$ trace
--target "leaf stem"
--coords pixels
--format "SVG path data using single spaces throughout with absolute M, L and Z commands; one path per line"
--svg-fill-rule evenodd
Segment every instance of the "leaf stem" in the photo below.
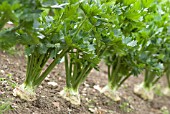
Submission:
M 67 52 L 68 52 L 70 48 L 68 47 L 67 47 L 58 55 L 57 56 L 53 61 L 48 67 L 41 75 L 38 79 L 35 80 L 34 84 L 35 86 L 39 86 L 44 79 L 50 72 L 55 66 L 56 65 L 58 60 L 63 57 L 66 53 Z
M 67 88 L 71 88 L 70 80 L 71 78 L 70 71 L 69 67 L 70 67 L 68 64 L 68 57 L 66 53 L 65 55 L 65 62 L 66 76 L 66 84 Z

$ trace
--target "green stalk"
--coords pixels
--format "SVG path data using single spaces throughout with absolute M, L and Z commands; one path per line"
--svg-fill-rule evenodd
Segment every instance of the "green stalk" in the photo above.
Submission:
M 71 83 L 75 83 L 74 82 L 78 76 L 79 72 L 78 73 L 78 68 L 80 68 L 81 70 L 79 63 L 76 62 L 74 65 L 74 69 L 72 78 Z M 79 54 L 77 49 L 76 55 L 76 59 L 79 59 Z
M 72 78 L 71 83 L 75 83 L 74 82 L 78 76 L 78 69 L 77 71 L 78 67 L 77 68 L 78 65 L 77 64 L 79 63 L 75 64 L 74 65 L 74 69 Z
M 106 66 L 108 67 L 108 81 L 112 80 L 111 79 L 111 69 L 110 71 L 111 65 Z
M 45 60 L 43 59 L 48 59 L 44 56 L 46 55 L 41 55 L 35 54 L 35 52 L 30 56 L 28 56 L 28 60 L 27 69 L 26 77 L 25 86 L 32 86 L 34 89 L 34 85 L 33 84 L 36 79 L 39 78 L 40 75 L 42 70 L 43 65 L 41 65 L 46 63 L 41 63 Z
M 73 88 L 78 88 L 78 86 L 79 86 L 81 82 L 79 81 L 83 78 L 82 77 L 85 73 L 88 68 L 89 65 L 87 65 L 82 69 L 81 70 L 81 71 L 79 75 L 78 76 L 78 77 L 73 84 Z
M 70 75 L 69 73 L 71 79 L 72 76 L 72 73 L 73 61 L 74 60 L 70 59 L 70 66 L 69 71 Z
M 115 82 L 117 82 L 116 79 L 118 75 L 117 75 L 115 70 L 116 70 L 114 67 L 114 65 L 112 65 L 111 70 L 111 80 L 109 80 L 109 83 L 111 83 L 111 86 L 115 86 L 116 85 Z M 118 66 L 118 64 L 115 65 Z M 116 75 L 116 76 L 115 77 L 115 75 Z
M 158 77 L 153 81 L 152 85 L 154 85 L 158 82 L 161 77 L 160 76 Z
M 116 64 L 116 59 L 114 59 L 114 61 L 112 63 L 112 65 L 107 65 L 108 69 L 108 83 L 112 78 L 111 79 L 112 76 L 113 68 L 113 64 Z M 110 57 L 106 58 L 110 61 L 112 61 L 110 58 L 112 57 Z M 112 70 L 111 71 L 111 69 L 112 69 Z
M 170 73 L 169 75 L 170 71 L 169 66 L 168 64 L 170 63 L 164 63 L 164 71 L 166 75 L 166 77 L 168 84 L 169 89 L 170 87 Z
M 83 77 L 82 75 L 82 78 L 80 82 L 80 85 L 83 81 L 84 83 L 84 81 L 87 77 L 90 72 L 93 68 L 92 66 L 91 68 L 89 64 L 89 67 L 86 71 L 84 75 Z
M 40 76 L 36 74 L 38 74 L 39 67 L 38 69 L 40 62 L 39 60 L 38 62 L 38 57 L 35 57 L 34 67 L 32 68 L 34 68 L 32 72 L 31 71 L 32 75 L 31 73 L 32 79 L 31 78 L 30 82 L 33 83 L 34 79 L 37 79 L 35 78 Z M 40 54 L 40 56 L 41 56 L 41 55 Z M 41 73 L 41 70 L 40 71 Z
M 144 85 L 147 89 L 149 87 L 148 78 L 149 76 L 149 72 L 146 68 L 145 70 L 145 74 L 144 81 Z
M 160 77 L 156 78 L 155 73 L 151 71 L 148 71 L 148 69 L 145 70 L 145 75 L 144 86 L 149 89 L 150 88 L 160 79 Z
M 112 85 L 113 86 L 117 86 L 118 78 L 118 71 L 120 67 L 120 63 L 121 59 L 122 58 L 118 57 L 118 62 L 117 62 L 115 70 L 114 69 L 113 65 L 112 68 L 112 76 L 111 74 L 112 80 L 111 78 L 110 82 Z
M 34 61 L 35 63 L 34 59 L 34 55 L 30 55 L 32 56 L 28 56 L 28 60 L 29 58 L 28 62 L 29 66 L 28 64 L 26 78 L 25 85 L 31 84 L 30 83 L 31 78 L 32 80 L 32 71 L 34 67 L 33 68 Z
M 41 75 L 38 79 L 36 79 L 33 85 L 38 86 L 41 84 L 41 83 L 50 72 L 55 66 L 58 60 L 64 56 L 65 54 L 65 53 L 69 51 L 69 47 L 67 47 L 58 55 L 57 56 L 53 61 L 48 67 Z
M 149 86 L 153 85 L 153 82 L 156 77 L 154 73 L 151 71 L 149 75 L 148 82 L 148 83 L 152 85 Z
M 78 89 L 82 82 L 84 82 L 84 80 L 85 80 L 92 69 L 92 67 L 88 67 L 90 68 L 87 68 L 85 72 L 80 76 L 82 78 L 79 78 L 78 83 L 77 82 L 74 86 L 75 89 Z
M 26 78 L 25 82 L 27 85 L 28 81 L 28 77 L 30 73 L 29 74 L 29 69 L 33 68 L 31 66 L 31 58 L 32 57 L 28 56 L 27 65 L 26 74 Z
M 119 84 L 121 80 L 121 79 L 125 76 L 120 73 L 116 73 L 118 74 L 117 79 L 117 80 L 119 83 L 118 84 Z M 118 85 L 117 85 L 117 86 L 118 86 Z
M 79 86 L 87 76 L 91 70 L 93 68 L 90 68 L 91 64 L 92 63 L 86 63 L 89 65 L 83 66 L 83 68 L 82 70 L 79 62 L 78 62 L 74 64 L 74 69 L 72 79 L 72 85 L 73 89 L 77 90 Z M 79 59 L 79 52 L 78 49 L 75 55 L 76 59 Z M 81 70 L 78 70 L 79 67 Z
M 52 51 L 50 50 L 49 49 L 45 55 L 42 56 L 44 56 L 40 65 L 41 68 L 43 68 L 49 59 L 50 58 L 50 54 L 48 54 Z
M 35 72 L 34 79 L 31 80 L 33 81 L 34 83 L 36 79 L 37 80 L 40 76 L 42 70 L 44 66 L 50 57 L 49 53 L 50 51 L 49 49 L 46 54 L 43 54 L 38 57 L 40 58 L 37 58 L 38 63 L 37 63 L 36 67 L 37 66 L 35 69 L 36 71 Z
M 167 65 L 166 76 L 168 84 L 169 89 L 170 87 L 170 72 L 169 65 Z
M 130 73 L 120 81 L 118 85 L 118 89 L 119 88 L 131 75 L 131 73 Z
M 71 78 L 70 71 L 68 63 L 68 57 L 66 53 L 65 55 L 65 63 L 66 77 L 66 85 L 68 89 L 71 88 L 70 80 Z

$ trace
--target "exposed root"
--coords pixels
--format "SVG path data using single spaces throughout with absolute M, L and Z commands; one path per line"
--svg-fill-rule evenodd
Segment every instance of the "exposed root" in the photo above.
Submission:
M 79 105 L 81 104 L 80 100 L 80 96 L 78 92 L 77 92 L 72 89 L 68 89 L 66 88 L 64 89 L 59 93 L 61 97 L 62 97 L 68 101 L 72 103 L 70 104 Z
M 170 88 L 168 87 L 164 88 L 162 91 L 163 95 L 168 96 L 170 97 Z
M 153 100 L 154 96 L 154 93 L 153 88 L 147 89 L 149 88 L 145 88 L 143 83 L 142 83 L 138 85 L 135 85 L 134 88 L 134 93 L 138 95 L 143 99 L 146 100 Z
M 120 93 L 116 90 L 118 89 L 111 89 L 110 86 L 106 85 L 108 86 L 106 86 L 99 91 L 102 93 L 113 100 L 113 101 L 117 101 L 116 102 L 121 100 L 120 95 Z
M 32 101 L 36 100 L 36 94 L 33 89 L 29 88 L 27 87 L 29 86 L 25 87 L 25 84 L 23 84 L 17 87 L 13 90 L 13 94 L 14 96 L 18 96 L 22 99 L 26 100 L 27 101 Z

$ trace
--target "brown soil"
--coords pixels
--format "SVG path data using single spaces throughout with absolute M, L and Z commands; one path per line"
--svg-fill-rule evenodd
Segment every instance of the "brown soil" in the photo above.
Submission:
M 81 85 L 79 90 L 81 95 L 81 106 L 75 106 L 63 99 L 59 96 L 59 92 L 62 90 L 65 85 L 65 73 L 63 64 L 56 66 L 54 70 L 49 74 L 49 80 L 45 80 L 37 90 L 37 100 L 32 102 L 27 102 L 18 98 L 17 98 L 12 95 L 15 84 L 22 84 L 25 76 L 26 68 L 26 61 L 24 56 L 14 55 L 14 56 L 1 52 L 0 53 L 0 80 L 1 78 L 0 85 L 0 99 L 11 103 L 12 110 L 4 112 L 7 114 L 89 114 L 93 113 L 98 114 L 163 114 L 162 108 L 166 108 L 170 111 L 170 97 L 161 96 L 156 94 L 154 101 L 145 101 L 139 97 L 134 94 L 133 91 L 134 84 L 137 84 L 141 82 L 143 78 L 142 76 L 129 78 L 119 90 L 122 94 L 121 98 L 123 99 L 119 102 L 115 102 L 101 94 L 96 90 L 94 89 L 93 85 L 100 85 L 100 87 L 104 87 L 107 83 L 107 71 L 105 65 L 101 63 L 100 67 L 101 71 L 99 72 L 93 70 L 88 77 L 85 83 Z M 52 87 L 47 84 L 49 82 L 55 82 L 59 84 L 56 88 Z M 161 79 L 159 83 L 164 84 L 165 79 Z M 3 81 L 2 78 L 7 78 Z

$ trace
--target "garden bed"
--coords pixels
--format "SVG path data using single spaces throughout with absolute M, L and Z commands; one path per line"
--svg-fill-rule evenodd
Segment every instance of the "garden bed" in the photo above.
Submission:
M 166 97 L 159 94 L 159 89 L 157 89 L 155 97 L 153 101 L 145 101 L 139 97 L 134 94 L 133 91 L 134 85 L 140 83 L 143 78 L 142 76 L 136 77 L 130 77 L 123 85 L 119 90 L 122 94 L 120 102 L 115 102 L 101 94 L 93 86 L 98 85 L 103 88 L 107 83 L 107 69 L 103 63 L 100 64 L 100 72 L 93 70 L 88 77 L 84 84 L 81 85 L 79 90 L 81 95 L 81 106 L 76 106 L 67 101 L 60 96 L 59 93 L 65 85 L 65 72 L 63 64 L 56 66 L 46 79 L 43 82 L 37 91 L 37 100 L 30 102 L 25 101 L 15 97 L 12 95 L 13 93 L 14 86 L 23 82 L 25 76 L 26 62 L 24 56 L 14 55 L 9 55 L 0 51 L 0 76 L 1 80 L 0 85 L 0 93 L 1 91 L 0 97 L 5 103 L 9 103 L 13 110 L 6 111 L 5 114 L 63 114 L 77 114 L 75 113 L 84 114 L 94 113 L 97 114 L 127 114 L 125 113 L 132 114 L 165 114 L 169 110 L 170 112 L 170 97 Z M 162 78 L 158 84 L 163 85 L 166 81 Z M 55 82 L 58 84 L 54 86 L 47 83 L 50 82 Z

